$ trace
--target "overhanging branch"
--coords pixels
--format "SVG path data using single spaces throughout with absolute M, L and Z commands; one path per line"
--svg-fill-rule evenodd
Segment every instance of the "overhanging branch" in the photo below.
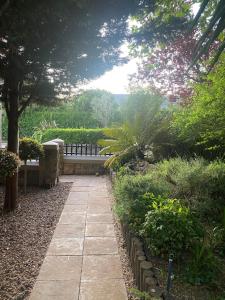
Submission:
M 37 87 L 40 81 L 41 77 L 40 75 L 37 79 L 35 84 L 32 90 L 30 95 L 27 99 L 22 105 L 18 112 L 18 116 L 20 116 L 25 109 L 31 102 L 34 96 L 37 89 Z

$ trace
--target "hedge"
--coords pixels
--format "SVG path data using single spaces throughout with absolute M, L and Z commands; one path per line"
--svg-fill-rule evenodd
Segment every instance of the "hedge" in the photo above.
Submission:
M 88 129 L 82 128 L 84 129 L 64 128 L 53 128 L 51 129 L 47 129 L 43 134 L 42 138 L 42 142 L 44 142 L 58 138 L 63 140 L 67 144 L 96 144 L 99 139 L 105 138 L 104 134 L 103 133 L 104 128 L 92 129 Z

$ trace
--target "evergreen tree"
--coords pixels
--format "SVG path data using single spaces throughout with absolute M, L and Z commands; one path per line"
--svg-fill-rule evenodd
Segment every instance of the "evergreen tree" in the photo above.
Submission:
M 136 1 L 115 1 L 109 0 L 105 1 L 73 0 L 41 0 L 37 1 L 31 0 L 0 0 L 0 7 L 0 100 L 4 105 L 8 120 L 8 150 L 18 154 L 18 121 L 21 114 L 31 102 L 48 103 L 56 100 L 58 95 L 69 93 L 70 89 L 83 79 L 88 79 L 99 75 L 114 64 L 121 62 L 118 47 L 121 43 L 126 33 L 126 20 Z M 5 210 L 12 210 L 16 208 L 17 188 L 17 173 L 12 177 L 6 179 Z

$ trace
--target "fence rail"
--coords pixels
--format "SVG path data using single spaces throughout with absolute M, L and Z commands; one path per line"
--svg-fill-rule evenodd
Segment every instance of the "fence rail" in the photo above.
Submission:
M 111 153 L 103 154 L 98 153 L 104 148 L 102 147 L 97 145 L 89 144 L 65 144 L 64 147 L 64 155 L 69 156 L 69 155 L 82 156 L 108 156 L 112 155 Z

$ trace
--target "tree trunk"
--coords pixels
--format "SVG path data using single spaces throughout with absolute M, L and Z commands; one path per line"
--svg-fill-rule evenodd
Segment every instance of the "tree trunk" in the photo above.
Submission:
M 10 90 L 9 97 L 9 101 L 8 124 L 8 143 L 7 150 L 13 152 L 13 153 L 18 154 L 18 108 L 19 102 L 18 104 L 19 98 L 19 83 L 15 82 L 11 88 Z M 17 202 L 18 186 L 18 169 L 15 174 L 11 177 L 6 177 L 5 194 L 4 211 L 11 211 L 15 209 L 16 207 Z
M 24 168 L 24 194 L 28 193 L 27 192 L 27 161 L 25 161 Z

